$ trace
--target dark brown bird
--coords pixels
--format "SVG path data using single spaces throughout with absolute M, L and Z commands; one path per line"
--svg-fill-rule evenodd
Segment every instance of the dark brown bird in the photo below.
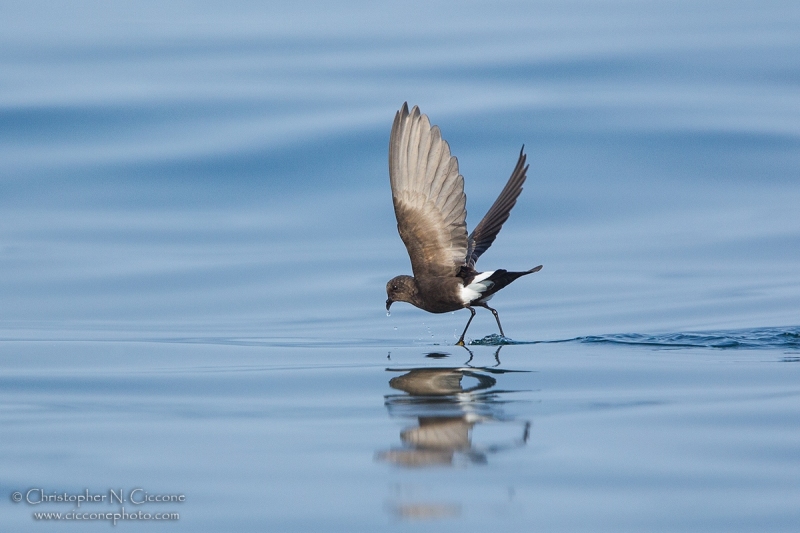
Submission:
M 491 245 L 502 227 L 522 190 L 528 168 L 523 148 L 509 180 L 497 199 L 471 234 L 467 235 L 464 181 L 459 172 L 457 159 L 451 155 L 448 143 L 442 139 L 438 126 L 431 126 L 428 118 L 415 105 L 410 113 L 405 102 L 394 119 L 389 148 L 389 171 L 398 231 L 408 251 L 414 276 L 400 275 L 387 282 L 387 312 L 394 301 L 404 301 L 431 313 L 444 313 L 466 308 L 472 313 L 456 345 L 464 345 L 464 336 L 475 314 L 474 306 L 484 307 L 493 313 L 502 336 L 504 335 L 497 311 L 486 304 L 495 294 L 519 277 L 541 270 L 541 265 L 527 271 L 511 272 L 501 269 L 479 273 L 474 267 L 478 259 Z

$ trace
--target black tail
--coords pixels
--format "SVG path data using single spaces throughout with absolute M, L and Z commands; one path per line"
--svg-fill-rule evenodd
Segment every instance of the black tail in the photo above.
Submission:
M 542 264 L 536 267 L 526 271 L 518 272 L 509 272 L 503 269 L 496 270 L 488 279 L 496 284 L 489 289 L 489 294 L 493 294 L 507 286 L 520 277 L 537 272 L 542 269 Z

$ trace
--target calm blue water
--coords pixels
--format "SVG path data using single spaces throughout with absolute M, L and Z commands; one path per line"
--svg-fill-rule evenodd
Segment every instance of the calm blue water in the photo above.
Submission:
M 180 513 L 166 528 L 189 531 L 325 531 L 530 529 L 545 531 L 794 531 L 800 518 L 800 49 L 800 9 L 792 2 L 714 2 L 423 2 L 389 6 L 374 3 L 140 2 L 0 3 L 0 516 L 11 531 L 77 531 L 108 525 L 33 520 L 34 511 L 73 511 L 71 503 L 13 503 L 12 493 L 40 488 L 51 493 L 129 491 L 186 495 L 184 503 L 127 503 L 126 510 Z M 501 235 L 478 267 L 517 269 L 545 266 L 495 297 L 508 339 L 498 338 L 493 317 L 480 309 L 470 328 L 471 351 L 454 346 L 467 314 L 430 315 L 401 304 L 385 314 L 385 280 L 411 270 L 393 219 L 386 164 L 390 122 L 403 101 L 419 105 L 443 131 L 466 179 L 470 228 L 480 219 L 504 184 L 524 143 L 531 165 L 525 190 Z M 121 504 L 83 503 L 88 512 L 118 512 Z M 127 520 L 115 527 L 146 530 L 166 526 Z

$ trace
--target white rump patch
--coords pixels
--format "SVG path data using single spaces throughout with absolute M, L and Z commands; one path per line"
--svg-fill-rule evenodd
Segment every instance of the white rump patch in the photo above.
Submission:
M 495 272 L 493 271 L 489 271 L 478 274 L 470 284 L 461 288 L 461 295 L 462 302 L 466 305 L 477 300 L 481 300 L 482 294 L 494 285 L 494 282 L 486 280 Z M 493 294 L 482 300 L 483 302 L 488 301 L 492 298 Z

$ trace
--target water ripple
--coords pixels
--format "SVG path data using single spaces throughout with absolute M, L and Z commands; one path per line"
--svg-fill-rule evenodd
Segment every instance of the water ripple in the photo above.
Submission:
M 800 326 L 789 326 L 787 327 L 777 327 L 701 332 L 680 332 L 653 334 L 628 333 L 581 336 L 568 339 L 545 341 L 518 341 L 495 334 L 470 342 L 470 345 L 495 346 L 506 345 L 575 342 L 590 344 L 630 345 L 669 348 L 706 348 L 729 349 L 800 349 Z
M 619 344 L 632 345 L 644 345 L 658 347 L 684 348 L 753 349 L 795 349 L 800 348 L 800 326 L 788 327 L 762 328 L 736 330 L 701 332 L 686 332 L 653 334 L 616 334 L 578 337 L 570 340 L 585 343 Z

